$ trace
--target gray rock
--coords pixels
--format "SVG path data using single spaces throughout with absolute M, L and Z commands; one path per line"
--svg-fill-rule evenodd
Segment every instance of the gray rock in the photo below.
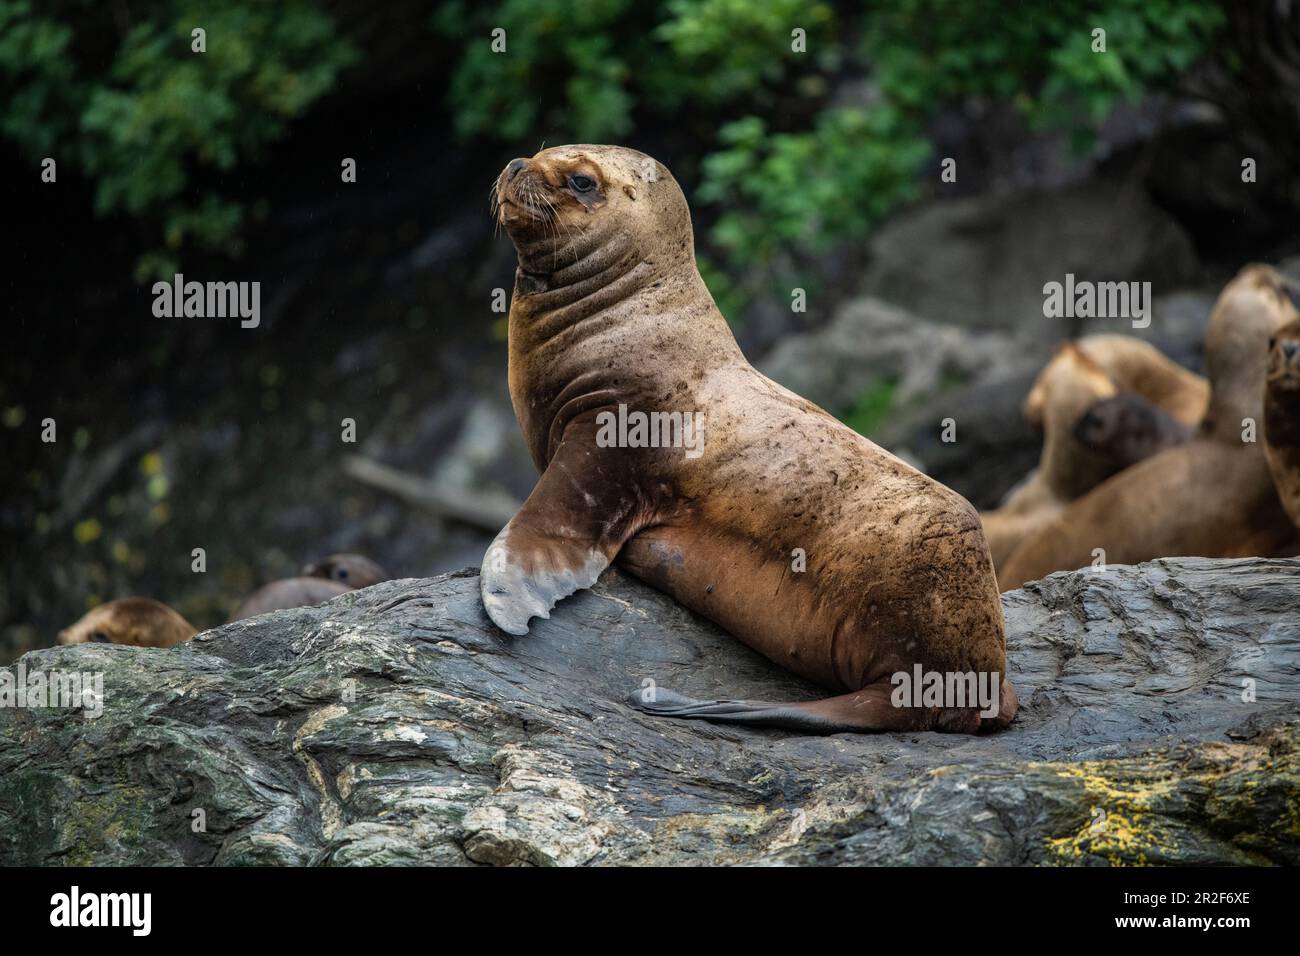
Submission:
M 995 379 L 1006 375 L 1018 364 L 1008 337 L 994 332 L 977 334 L 959 325 L 934 322 L 878 299 L 864 297 L 848 301 L 825 328 L 785 339 L 758 364 L 762 372 L 798 394 L 838 414 L 844 415 L 873 384 L 885 380 L 895 383 L 894 402 L 900 406 L 934 394 L 951 382 Z
M 1005 329 L 1030 342 L 1052 342 L 1079 334 L 1078 322 L 1043 318 L 1044 283 L 1064 280 L 1067 273 L 1093 281 L 1150 281 L 1157 296 L 1195 277 L 1196 257 L 1189 237 L 1172 218 L 1152 203 L 1142 190 L 1089 180 L 1052 193 L 1027 191 L 926 204 L 902 214 L 874 233 L 870 244 L 871 264 L 863 280 L 863 291 L 925 315 L 978 330 Z M 1130 331 L 1121 321 L 1109 331 Z
M 102 672 L 104 712 L 93 720 L 74 709 L 0 708 L 0 864 L 194 864 L 1047 863 L 1300 863 L 1300 720 L 1300 561 L 1170 559 L 1139 566 L 1053 576 L 1005 596 L 1011 673 L 1023 706 L 1011 730 L 982 738 L 923 733 L 813 737 L 648 717 L 623 702 L 645 679 L 696 696 L 799 698 L 820 695 L 667 598 L 618 572 L 561 605 L 526 638 L 510 639 L 493 629 L 480 607 L 476 572 L 387 582 L 316 607 L 277 612 L 212 630 L 169 652 L 93 644 L 35 651 L 16 664 L 29 672 Z

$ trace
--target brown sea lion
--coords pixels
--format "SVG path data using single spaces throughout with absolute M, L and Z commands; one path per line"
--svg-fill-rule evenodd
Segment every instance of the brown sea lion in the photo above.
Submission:
M 1080 419 L 1098 400 L 1117 395 L 1117 387 L 1104 370 L 1074 343 L 1063 343 L 1039 375 L 1025 404 L 1035 406 L 1045 435 L 1038 468 L 1012 492 L 1000 507 L 980 514 L 996 571 L 1000 569 L 1021 540 L 1047 523 L 1070 502 L 1118 470 L 1113 464 L 1088 451 L 1077 439 L 1074 431 Z
M 981 514 L 996 569 L 1000 573 L 1020 542 L 1045 526 L 1070 503 L 1118 471 L 1177 442 L 1180 431 L 1201 420 L 1208 400 L 1208 382 L 1173 362 L 1148 343 L 1128 334 L 1097 334 L 1063 344 L 1040 373 L 1021 407 L 1026 421 L 1044 430 L 1044 444 L 1039 467 L 1016 486 L 998 508 Z M 1106 422 L 1092 421 L 1088 433 L 1092 440 L 1082 440 L 1078 429 L 1089 408 L 1108 398 L 1112 403 L 1099 408 Z
M 1074 428 L 1074 437 L 1081 447 L 1112 471 L 1119 471 L 1166 449 L 1187 442 L 1194 433 L 1193 427 L 1180 422 L 1154 403 L 1136 394 L 1123 393 L 1098 401 L 1088 408 Z
M 1121 471 L 1066 508 L 1048 525 L 1024 541 L 1012 555 L 999 579 L 1003 589 L 1011 589 L 1055 571 L 1079 568 L 1099 559 L 1111 563 L 1134 563 L 1164 556 L 1232 557 L 1273 554 L 1291 535 L 1259 442 L 1243 441 L 1243 430 L 1261 421 L 1268 338 L 1297 315 L 1274 270 L 1265 266 L 1249 266 L 1225 287 L 1214 307 L 1205 342 L 1212 393 L 1208 410 L 1193 439 Z
M 353 589 L 361 589 L 389 579 L 388 573 L 374 561 L 361 555 L 348 553 L 332 554 L 320 561 L 306 565 L 300 573 L 304 576 L 326 578 L 344 584 Z
M 1280 500 L 1296 528 L 1300 530 L 1300 322 L 1293 322 L 1279 329 L 1269 344 L 1269 353 L 1264 411 L 1265 431 L 1265 452 Z
M 262 587 L 242 603 L 229 619 L 228 623 L 276 610 L 321 604 L 347 591 L 363 588 L 389 579 L 388 573 L 375 562 L 361 555 L 348 553 L 339 553 L 305 565 L 299 577 L 274 581 Z
M 545 617 L 558 600 L 592 584 L 611 561 L 712 620 L 774 662 L 837 693 L 824 701 L 793 703 L 692 700 L 662 689 L 633 695 L 633 704 L 651 713 L 824 732 L 927 729 L 966 732 L 1006 725 L 1017 705 L 1005 673 L 1004 623 L 995 578 L 977 514 L 963 498 L 858 435 L 821 409 L 761 375 L 746 361 L 696 268 L 690 213 L 683 193 L 664 165 L 632 149 L 595 145 L 556 147 L 508 164 L 497 182 L 498 217 L 516 246 L 518 266 L 509 319 L 509 385 L 516 414 L 541 479 L 485 554 L 480 588 L 488 617 L 509 634 L 525 634 L 531 617 Z M 914 671 L 989 682 L 992 708 L 969 697 L 896 695 Z
M 1207 380 L 1174 362 L 1152 345 L 1136 336 L 1116 333 L 1086 335 L 1073 342 L 1114 384 L 1118 391 L 1132 393 L 1148 400 L 1182 423 L 1193 427 L 1199 424 L 1207 408 L 1209 397 L 1209 384 Z M 1040 377 L 1022 405 L 1023 416 L 1033 427 L 1041 427 L 1048 397 Z
M 167 648 L 188 640 L 197 632 L 196 628 L 169 606 L 150 598 L 132 597 L 107 602 L 96 607 L 59 634 L 59 644 L 110 643 L 144 647 Z
M 354 589 L 338 581 L 312 576 L 301 576 L 293 578 L 277 580 L 261 587 L 242 603 L 230 617 L 227 623 L 233 622 L 277 610 L 321 604 Z

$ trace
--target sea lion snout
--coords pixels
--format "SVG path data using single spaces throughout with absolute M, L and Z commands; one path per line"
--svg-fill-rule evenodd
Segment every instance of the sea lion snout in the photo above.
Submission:
M 1087 410 L 1076 425 L 1075 434 L 1081 441 L 1088 442 L 1097 439 L 1105 433 L 1107 422 L 1096 405 Z
M 505 174 L 507 181 L 511 180 L 522 170 L 527 166 L 529 160 L 522 158 L 515 158 L 508 163 L 505 170 Z
M 1288 390 L 1300 390 L 1300 323 L 1293 322 L 1278 330 L 1269 341 L 1269 360 L 1267 378 L 1269 385 L 1276 388 Z

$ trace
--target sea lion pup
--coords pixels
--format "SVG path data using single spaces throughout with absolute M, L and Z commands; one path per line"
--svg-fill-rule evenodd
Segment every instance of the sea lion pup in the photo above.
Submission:
M 1073 430 L 1073 436 L 1082 448 L 1113 471 L 1119 471 L 1166 449 L 1183 443 L 1191 438 L 1194 429 L 1176 419 L 1154 403 L 1136 394 L 1123 393 L 1098 401 L 1088 408 Z
M 1200 423 L 1208 406 L 1210 388 L 1207 380 L 1174 362 L 1153 346 L 1136 336 L 1116 333 L 1104 333 L 1080 337 L 1073 344 L 1111 380 L 1119 391 L 1134 393 L 1158 406 L 1178 421 L 1193 427 Z M 1034 427 L 1041 427 L 1048 398 L 1041 374 L 1022 405 L 1024 419 Z
M 131 597 L 107 602 L 96 607 L 59 634 L 59 644 L 98 643 L 110 643 L 144 647 L 167 648 L 189 640 L 198 630 L 172 608 L 156 600 L 140 597 Z
M 320 604 L 348 591 L 367 587 L 389 578 L 387 572 L 375 562 L 361 555 L 340 552 L 306 565 L 298 577 L 274 581 L 262 587 L 242 603 L 228 620 L 229 623 L 272 611 Z
M 342 582 L 314 576 L 302 576 L 270 582 L 258 589 L 239 606 L 226 622 L 230 623 L 277 610 L 321 604 L 354 589 Z
M 1281 503 L 1296 528 L 1300 530 L 1300 322 L 1292 322 L 1279 330 L 1270 342 L 1264 410 L 1265 432 L 1265 453 Z
M 1227 285 L 1216 302 L 1207 332 L 1206 350 L 1211 386 L 1210 407 L 1192 439 L 1120 472 L 1063 510 L 1051 523 L 1027 539 L 1015 550 L 999 580 L 1006 591 L 1052 572 L 1080 568 L 1093 562 L 1095 549 L 1106 563 L 1129 564 L 1166 556 L 1234 557 L 1271 554 L 1285 544 L 1291 533 L 1259 443 L 1243 441 L 1243 420 L 1261 422 L 1268 338 L 1298 314 L 1281 287 L 1277 273 L 1266 266 L 1247 266 Z
M 509 387 L 517 418 L 541 476 L 534 490 L 486 551 L 480 590 L 487 614 L 503 631 L 521 636 L 560 599 L 592 584 L 611 561 L 717 623 L 783 667 L 834 691 L 839 696 L 803 703 L 696 701 L 665 690 L 634 693 L 631 703 L 653 714 L 785 727 L 812 733 L 928 729 L 965 733 L 1007 724 L 1017 703 L 1005 675 L 1004 623 L 996 583 L 978 516 L 966 500 L 868 441 L 813 404 L 764 377 L 746 361 L 696 268 L 690 213 L 681 189 L 663 164 L 628 148 L 586 145 L 551 148 L 508 164 L 497 182 L 498 217 L 517 249 L 518 266 L 509 319 Z M 989 687 L 989 693 L 902 698 L 895 707 L 890 694 L 916 669 Z
M 1008 496 L 999 508 L 980 514 L 995 569 L 999 571 L 1016 546 L 1029 534 L 1048 523 L 1064 506 L 1118 470 L 1112 463 L 1088 451 L 1075 437 L 1075 427 L 1088 409 L 1101 399 L 1117 395 L 1117 387 L 1103 369 L 1073 342 L 1062 344 L 1037 378 L 1025 405 L 1034 404 L 1044 431 L 1044 442 L 1038 468 Z
M 318 562 L 308 564 L 300 571 L 303 576 L 326 578 L 348 585 L 351 589 L 361 589 L 389 579 L 388 573 L 375 562 L 361 555 L 348 553 L 332 554 Z
M 1202 419 L 1208 399 L 1208 381 L 1174 363 L 1148 343 L 1127 334 L 1097 334 L 1063 344 L 1039 374 L 1021 407 L 1026 421 L 1044 431 L 1044 444 L 1039 467 L 1015 487 L 997 509 L 981 513 L 996 571 L 1001 572 L 1012 553 L 1024 539 L 1044 527 L 1070 503 L 1118 471 L 1189 437 L 1192 425 Z M 1078 431 L 1088 409 L 1097 406 L 1099 415 L 1089 423 L 1087 441 Z M 1110 400 L 1111 404 L 1096 406 L 1101 400 Z

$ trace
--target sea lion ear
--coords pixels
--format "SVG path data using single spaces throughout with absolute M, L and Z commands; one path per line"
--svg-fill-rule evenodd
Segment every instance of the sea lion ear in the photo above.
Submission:
M 637 191 L 635 187 L 630 184 L 624 184 L 623 189 L 625 193 L 631 200 L 635 201 L 637 198 Z

